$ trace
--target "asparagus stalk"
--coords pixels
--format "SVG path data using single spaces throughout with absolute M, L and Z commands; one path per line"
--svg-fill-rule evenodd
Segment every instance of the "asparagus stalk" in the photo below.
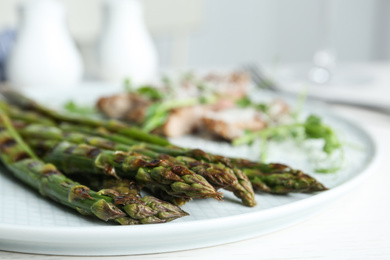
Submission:
M 90 127 L 86 126 L 79 128 L 76 126 L 67 124 L 60 127 L 67 131 L 71 130 L 75 131 L 76 129 L 85 133 L 98 135 L 113 141 L 124 144 L 141 147 L 154 152 L 162 154 L 166 154 L 178 158 L 193 158 L 199 161 L 216 165 L 220 169 L 221 169 L 232 178 L 237 180 L 230 185 L 223 187 L 226 189 L 233 192 L 237 197 L 241 199 L 244 204 L 248 206 L 255 206 L 256 204 L 254 191 L 249 179 L 242 171 L 242 170 L 234 166 L 231 162 L 229 158 L 221 156 L 209 154 L 199 149 L 187 149 L 178 147 L 173 145 L 167 146 L 160 146 L 148 143 L 142 143 L 122 135 L 110 133 L 107 129 L 101 128 L 94 129 Z
M 169 145 L 169 142 L 164 138 L 154 135 L 145 132 L 137 128 L 116 120 L 108 120 L 98 119 L 76 115 L 70 114 L 61 113 L 45 106 L 35 101 L 24 96 L 17 92 L 7 89 L 1 91 L 3 96 L 12 103 L 24 109 L 37 111 L 42 114 L 53 120 L 63 122 L 67 122 L 94 127 L 104 127 L 110 130 L 110 131 L 117 132 L 123 135 L 131 137 L 137 140 L 143 141 L 160 145 Z
M 159 154 L 153 151 L 143 148 L 143 144 L 139 145 L 128 146 L 124 144 L 118 144 L 103 138 L 89 136 L 79 133 L 71 132 L 63 133 L 60 129 L 53 127 L 48 127 L 36 125 L 32 125 L 20 131 L 26 137 L 30 137 L 50 138 L 58 140 L 64 139 L 76 143 L 85 143 L 92 144 L 98 147 L 112 150 L 127 151 L 133 151 L 158 159 L 166 160 L 172 163 L 186 167 L 202 176 L 211 184 L 217 188 L 224 188 L 233 192 L 236 196 L 242 200 L 245 205 L 250 206 L 255 206 L 256 203 L 252 186 L 248 179 L 242 171 L 236 168 L 231 169 L 222 164 L 221 163 L 222 159 L 218 159 L 218 166 L 211 164 L 196 160 L 192 158 L 183 156 L 173 157 L 166 154 Z M 175 203 L 184 203 L 176 200 Z M 166 150 L 160 149 L 162 151 Z
M 220 200 L 222 195 L 214 189 L 203 177 L 193 172 L 182 166 L 172 164 L 170 161 L 153 159 L 146 156 L 117 151 L 112 151 L 100 149 L 96 147 L 84 144 L 73 144 L 65 141 L 59 142 L 52 140 L 41 141 L 27 140 L 31 145 L 37 149 L 49 149 L 43 159 L 54 164 L 67 174 L 88 173 L 113 176 L 117 178 L 119 176 L 136 180 L 139 184 L 158 186 L 171 195 L 180 197 L 191 198 L 206 198 L 211 197 Z
M 295 170 L 288 166 L 276 163 L 260 163 L 238 158 L 233 158 L 207 153 L 199 149 L 187 149 L 174 146 L 164 146 L 164 147 L 146 143 L 141 144 L 138 142 L 138 145 L 142 146 L 149 150 L 164 154 L 175 156 L 183 156 L 214 164 L 226 172 L 229 171 L 238 179 L 238 183 L 230 186 L 226 189 L 234 192 L 237 197 L 241 198 L 246 205 L 253 203 L 254 198 L 252 186 L 259 191 L 278 194 L 286 194 L 292 192 L 314 192 L 328 190 L 325 186 L 312 177 L 299 170 Z M 108 130 L 102 129 L 92 129 L 84 126 L 81 131 L 88 133 L 93 133 L 115 141 L 131 145 L 136 145 L 137 141 L 131 139 L 127 137 L 118 134 L 110 135 Z M 69 125 L 64 125 L 64 129 L 73 129 L 76 127 Z
M 0 159 L 9 170 L 19 179 L 40 192 L 43 196 L 48 197 L 64 205 L 76 210 L 81 214 L 94 216 L 105 221 L 113 220 L 122 224 L 134 224 L 134 222 L 122 211 L 113 204 L 111 198 L 106 196 L 100 195 L 87 187 L 71 180 L 66 177 L 51 164 L 46 164 L 37 158 L 27 147 L 28 147 L 21 139 L 12 127 L 6 114 L 0 111 L 0 117 L 4 125 L 0 127 Z
M 233 167 L 228 158 L 220 156 L 210 155 L 199 149 L 189 150 L 173 147 L 163 147 L 151 144 L 138 142 L 117 134 L 114 139 L 116 141 L 123 139 L 121 143 L 111 142 L 101 138 L 84 136 L 80 133 L 69 132 L 65 135 L 57 128 L 49 127 L 31 126 L 21 131 L 23 135 L 27 136 L 44 137 L 58 140 L 65 139 L 78 143 L 82 143 L 86 142 L 101 147 L 112 150 L 130 151 L 134 151 L 151 156 L 151 157 L 166 160 L 187 167 L 201 175 L 208 181 L 217 188 L 223 188 L 233 192 L 246 206 L 255 206 L 256 202 L 254 192 L 251 184 L 248 178 L 240 169 Z M 181 149 L 181 154 L 197 156 L 198 161 L 190 157 L 182 156 L 173 157 L 168 154 L 177 155 Z M 81 127 L 82 131 L 92 133 L 100 133 L 88 127 Z M 105 138 L 113 140 L 113 135 L 105 134 L 99 134 Z M 67 130 L 75 130 L 76 126 L 68 126 L 64 128 Z M 200 160 L 201 159 L 211 161 L 211 164 Z
M 2 110 L 7 112 L 7 113 L 12 119 L 21 120 L 27 123 L 35 123 L 39 122 L 41 124 L 53 126 L 57 125 L 55 121 L 41 114 L 34 111 L 24 111 L 16 107 L 2 101 L 0 101 L 0 107 Z
M 200 168 L 197 171 L 206 171 L 209 169 L 205 169 L 205 165 L 212 165 L 222 170 L 226 174 L 222 175 L 218 174 L 216 175 L 211 172 L 205 173 L 204 172 L 204 176 L 208 176 L 209 181 L 219 188 L 221 183 L 226 183 L 226 180 L 222 179 L 222 177 L 227 177 L 227 179 L 231 178 L 236 180 L 229 185 L 223 186 L 221 187 L 232 192 L 233 192 L 236 197 L 240 198 L 244 205 L 252 207 L 256 205 L 255 195 L 251 184 L 248 178 L 240 169 L 236 168 L 232 168 L 228 167 L 220 162 L 208 163 L 194 159 L 190 157 L 179 156 L 173 159 L 179 160 L 188 164 L 192 166 L 191 170 L 192 169 Z M 169 158 L 169 155 L 163 155 L 159 158 Z
M 29 151 L 15 132 L 14 137 L 5 129 L 1 127 L 0 132 L 0 157 L 5 164 L 17 177 L 36 189 L 43 195 L 49 197 L 86 215 L 93 215 L 105 221 L 114 220 L 119 223 L 128 225 L 133 224 L 141 224 L 162 223 L 173 220 L 188 214 L 178 207 L 150 196 L 139 199 L 139 190 L 132 183 L 121 182 L 120 187 L 118 184 L 107 181 L 104 189 L 98 192 L 94 192 L 86 186 L 73 181 L 62 174 L 51 164 L 46 164 L 36 158 L 35 154 Z
M 261 163 L 257 163 L 241 159 L 236 159 L 232 162 L 243 167 L 248 166 L 244 169 L 244 173 L 249 177 L 254 188 L 259 191 L 277 194 L 286 194 L 292 192 L 314 192 L 328 190 L 325 186 L 312 177 L 302 172 L 302 171 L 293 169 L 286 165 L 275 163 L 267 164 Z
M 199 149 L 186 149 L 171 145 L 165 144 L 164 146 L 156 145 L 156 142 L 143 144 L 146 148 L 159 153 L 165 153 L 174 156 L 183 156 L 192 157 L 198 160 L 210 163 L 221 163 L 232 170 L 236 178 L 240 180 L 234 189 L 230 189 L 238 196 L 246 196 L 250 198 L 254 196 L 249 182 L 259 190 L 273 193 L 306 192 L 319 191 L 327 189 L 323 185 L 311 177 L 302 173 L 298 176 L 291 173 L 293 171 L 285 172 L 283 177 L 277 169 L 270 168 L 265 164 L 261 165 L 260 169 L 252 170 L 253 165 L 245 164 L 240 164 L 239 161 L 246 161 L 240 159 L 230 158 L 209 154 Z M 120 131 L 116 131 L 118 127 L 110 128 L 103 124 L 93 124 L 85 123 L 82 127 L 78 126 L 79 130 L 90 133 L 98 134 L 111 140 L 130 145 L 140 144 L 138 140 L 134 140 L 128 137 L 137 135 L 123 135 Z M 262 169 L 267 167 L 271 170 L 276 170 L 267 174 Z M 78 121 L 65 119 L 64 122 L 83 123 Z M 18 98 L 10 98 L 14 100 L 19 100 L 19 104 L 23 104 L 22 100 L 19 96 Z M 245 175 L 251 176 L 249 180 Z M 89 126 L 95 126 L 95 128 L 87 127 Z M 57 119 L 62 120 L 58 116 Z M 112 131 L 116 132 L 113 135 Z M 96 128 L 97 125 L 101 127 Z M 251 164 L 257 164 L 253 162 Z M 249 204 L 253 204 L 251 201 Z
M 175 157 L 164 154 L 157 153 L 153 151 L 143 147 L 143 144 L 137 145 L 132 145 L 132 146 L 111 141 L 105 138 L 90 135 L 77 132 L 65 132 L 56 127 L 33 124 L 19 130 L 22 136 L 29 138 L 35 138 L 57 140 L 63 140 L 78 144 L 84 143 L 104 149 L 116 151 L 135 152 L 143 154 L 155 159 L 161 159 L 170 161 L 176 165 L 180 165 L 188 168 L 198 174 L 202 176 L 216 188 L 221 188 L 235 184 L 237 180 L 234 176 L 229 173 L 227 173 L 215 165 L 199 161 L 189 157 L 182 157 L 184 156 Z
M 101 147 L 111 147 L 107 149 L 122 150 L 126 150 L 132 147 L 132 150 L 154 157 L 162 158 L 170 160 L 176 159 L 176 163 L 180 161 L 186 161 L 187 168 L 192 163 L 192 170 L 196 170 L 196 163 L 208 164 L 204 161 L 211 161 L 220 169 L 235 176 L 241 183 L 236 182 L 226 189 L 234 192 L 236 196 L 251 203 L 253 197 L 251 187 L 248 183 L 248 179 L 243 174 L 247 175 L 252 185 L 256 190 L 269 193 L 284 194 L 291 192 L 313 192 L 327 190 L 324 186 L 313 178 L 305 174 L 298 170 L 294 170 L 289 167 L 284 165 L 271 163 L 269 164 L 259 163 L 243 159 L 231 158 L 208 154 L 199 149 L 185 149 L 177 147 L 163 147 L 145 143 L 138 142 L 117 134 L 109 135 L 107 130 L 100 129 L 96 130 L 86 127 L 82 127 L 82 132 L 89 133 L 99 134 L 105 138 L 101 139 L 95 137 L 90 139 L 89 143 L 94 142 L 100 142 Z M 38 129 L 29 132 L 31 136 L 35 132 L 41 135 L 50 136 L 53 134 L 46 133 L 43 129 Z M 190 157 L 182 156 L 173 157 L 166 154 L 171 154 L 176 155 L 181 154 L 190 155 L 203 161 L 196 160 Z M 66 130 L 76 130 L 78 126 L 66 125 L 62 128 Z M 218 186 L 217 182 L 203 175 L 207 180 L 215 186 Z M 75 134 L 74 141 L 83 134 Z M 61 139 L 61 134 L 57 133 L 57 138 Z M 122 142 L 120 143 L 108 140 L 108 139 Z M 88 142 L 84 136 L 83 140 Z M 197 173 L 201 173 L 198 169 Z M 58 129 L 57 132 L 62 132 Z
M 176 197 L 169 194 L 158 186 L 151 186 L 151 185 L 146 188 L 151 192 L 151 193 L 162 200 L 171 202 L 171 203 L 180 207 L 187 203 L 187 202 L 193 200 L 190 198 Z
M 222 168 L 217 165 L 208 163 L 201 161 L 195 159 L 190 157 L 180 156 L 176 157 L 161 153 L 161 154 L 151 151 L 141 147 L 133 147 L 133 151 L 160 159 L 164 159 L 176 164 L 184 166 L 201 175 L 217 189 L 222 188 L 226 188 L 237 184 L 238 181 L 236 177 L 228 171 L 223 170 Z
M 188 215 L 188 213 L 184 211 L 177 206 L 161 200 L 149 195 L 142 197 L 140 191 L 140 186 L 133 181 L 125 179 L 120 180 L 111 178 L 87 178 L 89 186 L 96 189 L 99 189 L 102 194 L 106 194 L 110 196 L 114 196 L 115 204 L 120 205 L 123 210 L 127 212 L 129 216 L 140 221 L 142 224 L 163 223 Z

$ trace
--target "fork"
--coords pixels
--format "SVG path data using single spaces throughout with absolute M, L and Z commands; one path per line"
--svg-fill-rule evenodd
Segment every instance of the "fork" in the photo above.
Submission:
M 291 95 L 296 95 L 289 92 L 285 91 L 280 88 L 275 82 L 266 76 L 258 65 L 254 64 L 247 64 L 242 66 L 245 72 L 249 74 L 252 80 L 256 85 L 257 87 L 268 90 L 275 93 L 281 93 Z M 365 109 L 385 114 L 390 116 L 390 106 L 381 105 L 364 103 L 348 100 L 343 100 L 318 97 L 311 96 L 307 99 L 319 101 L 329 104 L 349 106 L 359 108 Z

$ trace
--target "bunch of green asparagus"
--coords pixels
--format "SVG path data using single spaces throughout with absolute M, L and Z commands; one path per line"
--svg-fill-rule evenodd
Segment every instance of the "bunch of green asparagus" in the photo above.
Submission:
M 70 114 L 60 113 L 15 92 L 7 90 L 2 93 L 6 101 L 0 103 L 1 126 L 0 131 L 0 157 L 5 166 L 17 177 L 39 191 L 43 195 L 74 209 L 83 214 L 95 216 L 105 221 L 112 220 L 122 224 L 138 224 L 167 222 L 189 214 L 178 207 L 193 199 L 213 198 L 222 201 L 221 189 L 232 192 L 244 205 L 252 207 L 256 205 L 255 191 L 277 194 L 286 194 L 292 192 L 314 192 L 327 190 L 324 186 L 309 175 L 281 164 L 266 164 L 211 154 L 199 149 L 187 149 L 170 144 L 166 139 L 144 132 L 137 128 L 119 121 L 91 118 Z M 142 197 L 141 190 L 147 191 L 150 195 Z

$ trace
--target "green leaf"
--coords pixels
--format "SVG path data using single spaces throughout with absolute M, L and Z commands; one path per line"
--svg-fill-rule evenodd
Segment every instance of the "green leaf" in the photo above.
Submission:
M 124 82 L 124 87 L 126 92 L 133 92 L 135 88 L 135 87 L 132 82 L 130 78 L 126 78 Z
M 145 113 L 145 121 L 149 120 L 153 115 L 155 115 L 161 105 L 161 102 L 158 102 L 151 104 L 148 108 Z
M 242 108 L 246 108 L 252 106 L 252 101 L 246 96 L 245 96 L 241 98 L 236 101 L 236 105 Z
M 332 134 L 325 138 L 325 143 L 323 149 L 327 154 L 331 154 L 334 151 L 340 148 L 341 146 L 341 144 L 339 140 L 336 135 L 332 133 Z
M 329 166 L 325 167 L 317 167 L 315 168 L 315 172 L 320 173 L 334 173 L 338 171 L 343 167 L 345 158 L 344 150 L 340 148 L 340 152 L 341 153 L 337 154 L 337 160 L 330 164 Z M 329 161 L 330 159 L 330 155 L 329 153 L 327 160 Z M 329 164 L 328 162 L 327 164 Z
M 307 118 L 305 123 L 308 125 L 321 125 L 322 121 L 321 118 L 315 115 L 309 115 L 309 117 Z
M 258 132 L 254 132 L 247 130 L 245 130 L 243 135 L 237 138 L 232 141 L 233 146 L 244 145 L 242 144 L 252 145 L 254 141 L 258 138 L 259 138 L 259 136 Z
M 331 173 L 335 173 L 341 169 L 341 166 L 335 166 L 337 167 L 327 168 L 317 168 L 316 167 L 315 172 L 320 173 L 325 173 L 323 174 Z
M 153 104 L 147 109 L 145 117 L 145 120 L 142 127 L 142 130 L 149 132 L 164 124 L 166 121 L 169 115 L 169 111 L 170 110 L 166 109 L 165 104 L 161 102 L 158 102 Z
M 160 126 L 164 125 L 169 115 L 170 114 L 166 111 L 163 111 L 165 112 L 155 114 L 153 117 L 149 118 L 149 120 L 145 122 L 145 123 L 142 128 L 143 131 L 149 132 L 155 129 Z
M 260 104 L 256 104 L 255 107 L 256 109 L 265 113 L 267 113 L 269 109 L 269 105 L 265 104 L 266 103 L 262 103 Z
M 236 105 L 241 108 L 246 108 L 251 107 L 257 110 L 261 111 L 265 113 L 267 113 L 268 109 L 269 109 L 269 105 L 264 103 L 254 103 L 248 96 L 244 96 L 236 101 Z
M 143 96 L 153 100 L 160 100 L 164 98 L 165 96 L 163 92 L 154 87 L 150 86 L 142 86 L 136 90 L 136 94 L 137 93 Z
M 214 96 L 210 96 L 208 97 L 197 98 L 177 99 L 167 100 L 163 102 L 157 102 L 153 104 L 147 109 L 145 117 L 145 121 L 143 125 L 143 131 L 151 131 L 157 127 L 163 125 L 168 118 L 170 110 L 177 108 L 192 106 L 203 103 L 209 104 L 215 102 L 216 100 Z
M 69 112 L 74 113 L 76 113 L 84 115 L 96 114 L 97 112 L 95 108 L 91 106 L 82 106 L 75 103 L 75 102 L 71 100 L 64 104 L 64 109 Z
M 324 142 L 323 150 L 325 153 L 330 154 L 337 149 L 341 147 L 341 144 L 336 134 L 329 126 L 322 124 L 322 123 L 321 119 L 317 116 L 311 115 L 306 119 L 305 126 L 305 131 L 307 138 L 318 139 L 323 139 L 325 143 Z

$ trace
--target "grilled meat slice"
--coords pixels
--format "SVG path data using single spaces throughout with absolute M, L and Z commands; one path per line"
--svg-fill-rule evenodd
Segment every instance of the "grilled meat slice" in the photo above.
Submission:
M 231 109 L 227 109 L 220 111 L 213 111 L 206 114 L 202 117 L 202 121 L 205 131 L 217 137 L 230 141 L 243 135 L 245 130 L 256 131 L 263 129 L 267 126 L 266 122 L 261 118 L 261 114 L 251 109 L 240 109 L 235 108 Z
M 125 93 L 121 94 L 105 97 L 100 98 L 97 103 L 97 108 L 104 114 L 109 117 L 128 121 L 133 123 L 140 124 L 144 122 L 146 111 L 152 103 L 150 100 L 140 95 L 132 93 Z

